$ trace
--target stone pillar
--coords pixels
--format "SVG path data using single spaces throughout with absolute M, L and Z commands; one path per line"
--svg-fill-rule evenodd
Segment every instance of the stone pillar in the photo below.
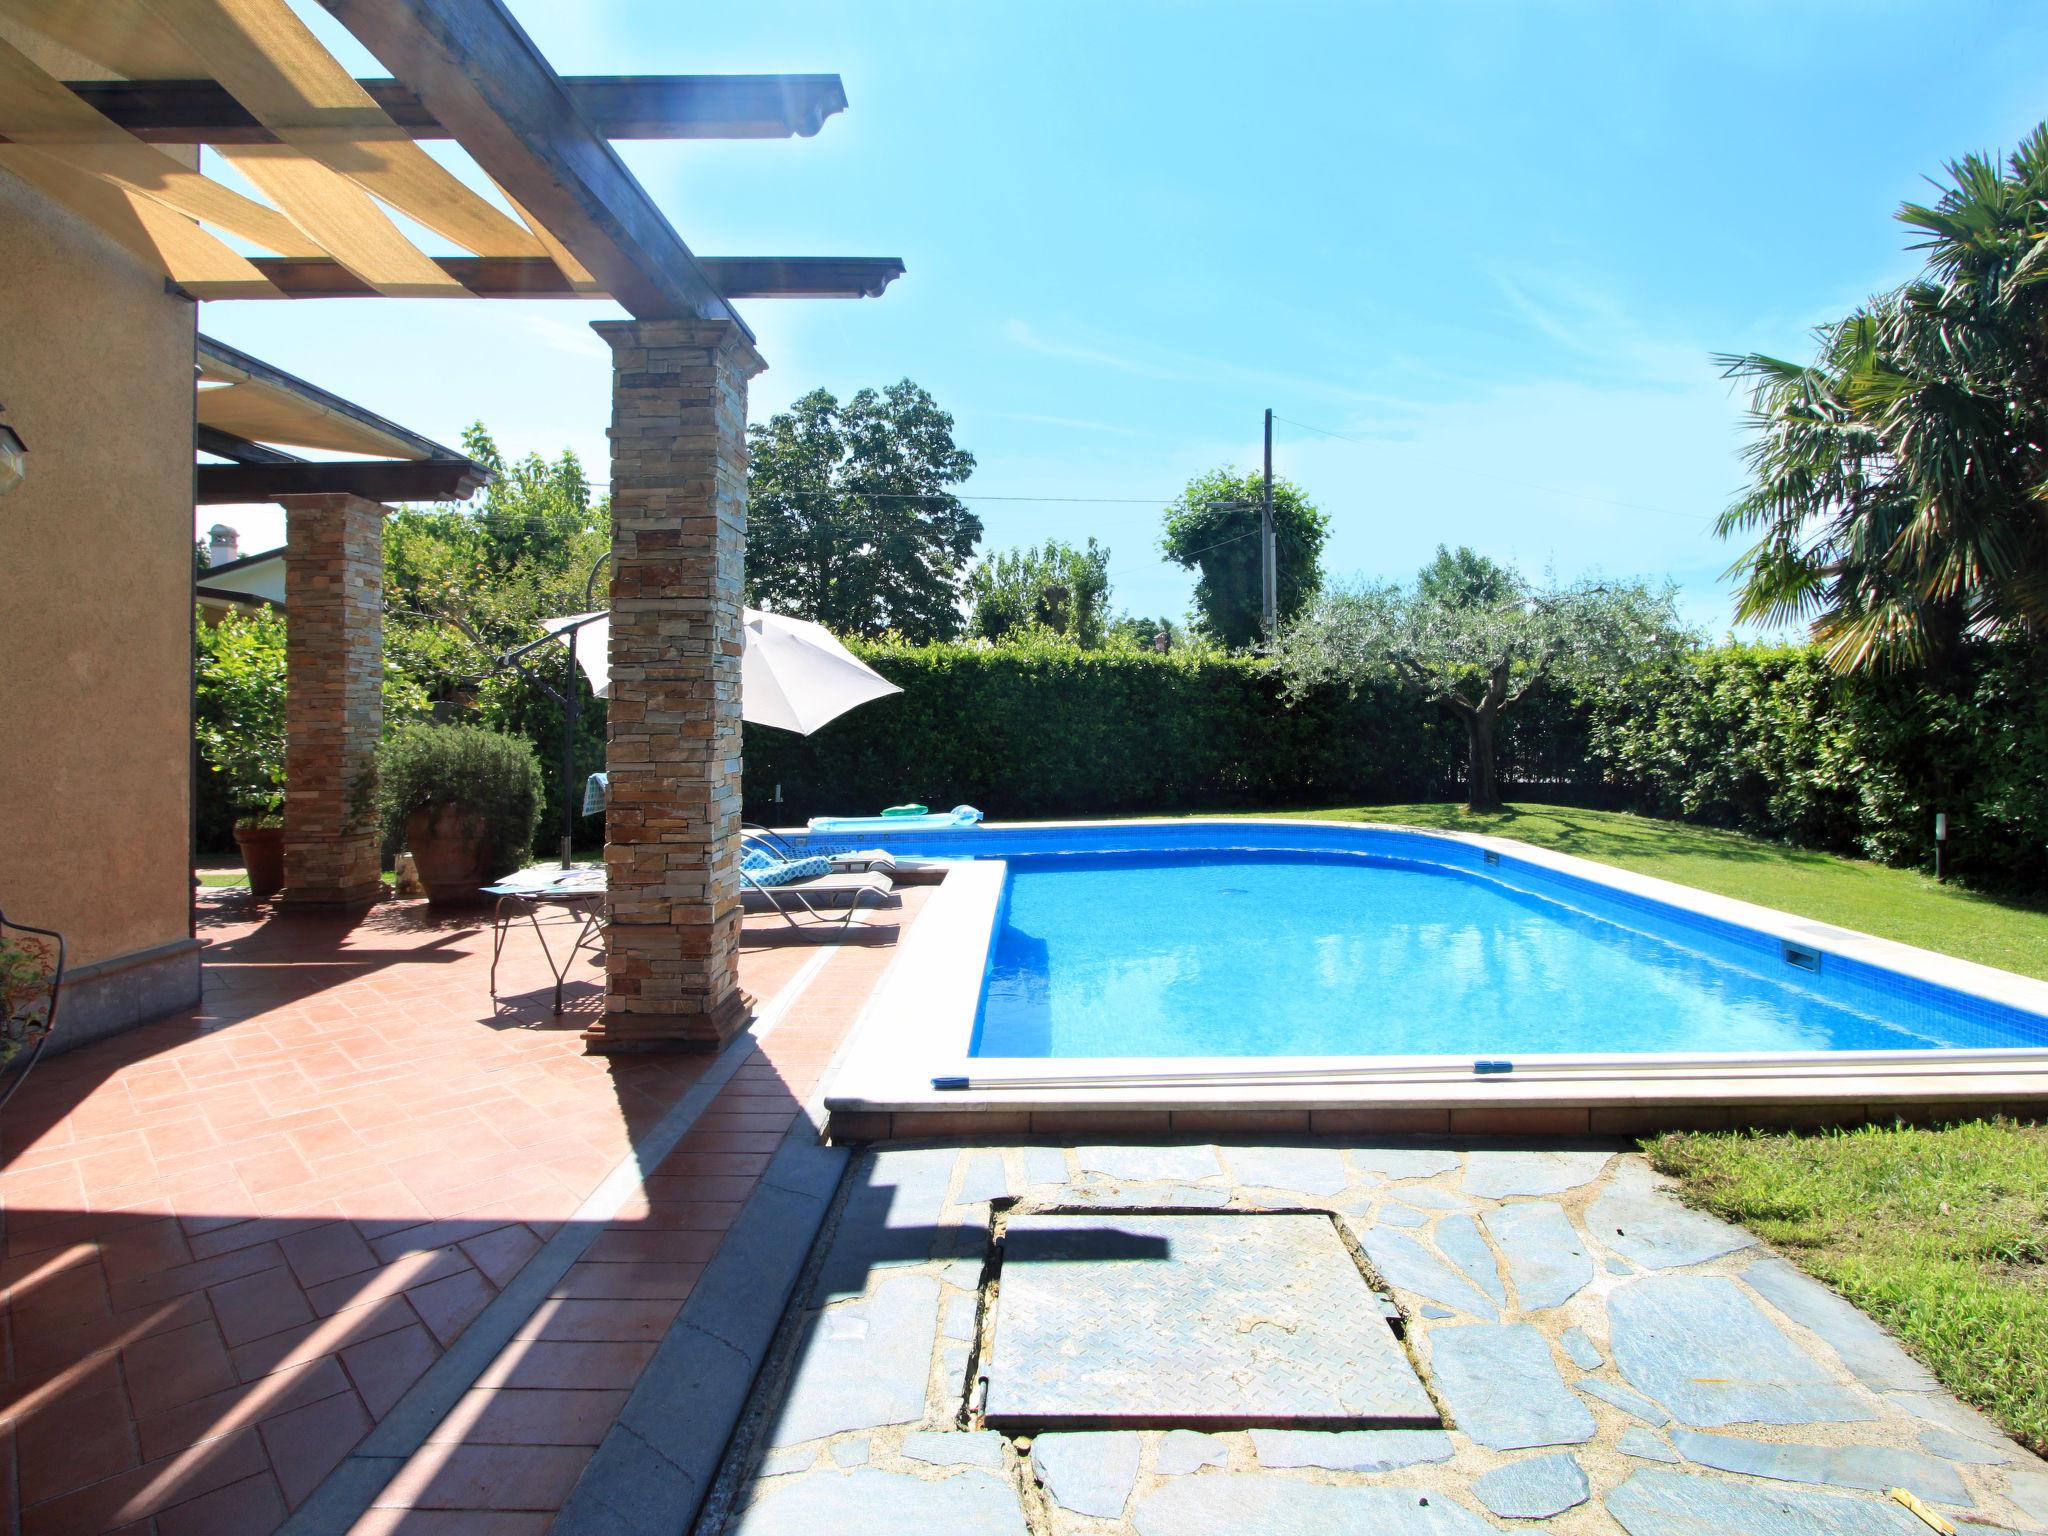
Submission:
M 605 1014 L 582 1036 L 589 1052 L 716 1049 L 745 1025 L 752 1003 L 738 986 L 742 589 L 745 536 L 747 381 L 765 366 L 739 327 L 729 321 L 649 320 L 595 323 L 614 353 L 611 500 L 613 522 L 606 868 L 608 876 Z
M 382 726 L 382 536 L 385 506 L 353 494 L 332 493 L 281 498 L 286 514 L 287 721 L 285 829 L 285 887 L 278 900 L 300 905 L 350 905 L 371 902 L 381 894 L 378 833 L 374 811 L 363 799 Z

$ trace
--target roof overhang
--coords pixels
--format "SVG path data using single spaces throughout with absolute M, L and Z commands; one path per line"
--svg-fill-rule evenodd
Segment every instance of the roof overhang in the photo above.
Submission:
M 344 398 L 204 335 L 198 340 L 196 448 L 234 462 L 197 466 L 195 498 L 199 505 L 242 504 L 324 492 L 347 492 L 380 502 L 465 500 L 491 478 L 487 468 Z M 287 447 L 376 456 L 314 462 L 283 450 Z
M 399 459 L 459 458 L 463 456 L 348 400 L 226 344 L 202 335 L 197 344 L 197 424 L 252 443 Z

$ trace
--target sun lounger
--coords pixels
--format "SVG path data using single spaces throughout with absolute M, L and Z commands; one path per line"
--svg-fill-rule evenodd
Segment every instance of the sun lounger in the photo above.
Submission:
M 902 898 L 887 873 L 830 873 L 780 884 L 764 884 L 756 873 L 741 866 L 743 911 L 758 913 L 774 912 L 807 936 L 814 928 L 827 927 L 844 931 L 860 908 L 900 907 Z M 799 920 L 798 911 L 808 915 L 809 922 Z
M 802 932 L 823 924 L 845 928 L 861 906 L 900 906 L 901 900 L 887 871 L 838 869 L 824 856 L 806 854 L 767 829 L 742 829 L 740 861 L 743 911 L 775 913 Z M 811 918 L 809 925 L 798 920 L 799 910 Z M 824 912 L 838 911 L 837 919 L 826 919 Z

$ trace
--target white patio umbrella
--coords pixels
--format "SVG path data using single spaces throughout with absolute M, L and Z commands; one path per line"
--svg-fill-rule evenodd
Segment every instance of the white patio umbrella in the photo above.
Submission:
M 827 630 L 814 622 L 748 609 L 743 612 L 742 712 L 744 720 L 807 735 L 858 705 L 901 690 L 859 660 Z M 576 628 L 576 658 L 598 697 L 610 696 L 609 616 L 601 613 L 574 615 L 542 621 L 550 633 Z

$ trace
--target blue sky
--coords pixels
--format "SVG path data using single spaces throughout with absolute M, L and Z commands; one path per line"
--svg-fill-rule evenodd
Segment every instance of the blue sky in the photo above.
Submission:
M 1135 611 L 1181 613 L 1192 582 L 1157 556 L 1159 508 L 1191 475 L 1220 463 L 1257 464 L 1261 410 L 1277 411 L 1276 462 L 1331 514 L 1330 573 L 1405 578 L 1443 541 L 1560 574 L 1671 577 L 1691 621 L 1718 633 L 1730 611 L 1711 519 L 1741 485 L 1741 403 L 1710 362 L 1715 351 L 1803 352 L 1807 330 L 1914 269 L 1892 210 L 1955 153 L 2008 147 L 2047 111 L 2048 8 L 2010 3 L 1528 4 L 674 4 L 672 0 L 511 1 L 561 73 L 837 71 L 851 103 L 812 140 L 623 145 L 620 151 L 698 254 L 900 254 L 909 270 L 880 301 L 743 304 L 771 368 L 754 383 L 756 420 L 821 384 L 841 394 L 909 376 L 933 392 L 980 463 L 966 494 L 1102 500 L 977 503 L 989 546 L 1094 535 L 1111 547 L 1116 603 Z M 574 447 L 602 479 L 610 368 L 586 322 L 618 312 L 592 303 L 321 302 L 208 304 L 201 327 L 444 441 L 481 418 L 512 453 Z M 235 514 L 250 549 L 276 535 L 275 514 Z

